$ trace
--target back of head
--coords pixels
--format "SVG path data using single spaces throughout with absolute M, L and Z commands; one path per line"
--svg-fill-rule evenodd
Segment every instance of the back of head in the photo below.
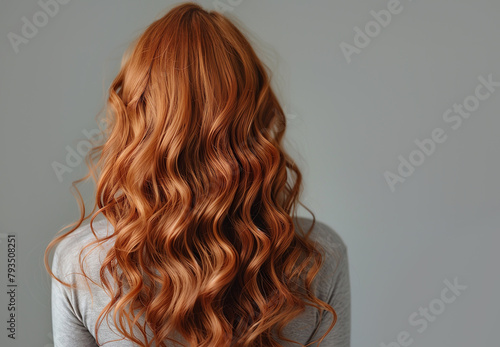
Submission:
M 175 330 L 193 346 L 280 346 L 273 340 L 275 329 L 280 334 L 284 326 L 303 311 L 307 301 L 334 314 L 333 308 L 313 295 L 310 285 L 321 264 L 321 253 L 308 236 L 297 233 L 293 218 L 301 189 L 302 176 L 297 166 L 281 147 L 287 119 L 271 87 L 268 72 L 240 30 L 223 14 L 206 11 L 193 2 L 175 7 L 150 25 L 133 44 L 109 90 L 104 143 L 93 148 L 88 158 L 99 158 L 98 163 L 88 166 L 96 182 L 95 211 L 92 220 L 101 212 L 113 225 L 115 242 L 102 265 L 102 270 L 110 273 L 123 292 L 113 293 L 114 298 L 101 314 L 101 318 L 114 309 L 118 315 L 115 319 L 120 332 L 141 346 L 146 346 L 122 321 L 131 323 L 137 315 L 143 315 L 154 336 L 154 345 L 163 346 Z M 111 293 L 113 287 L 101 272 L 102 282 Z

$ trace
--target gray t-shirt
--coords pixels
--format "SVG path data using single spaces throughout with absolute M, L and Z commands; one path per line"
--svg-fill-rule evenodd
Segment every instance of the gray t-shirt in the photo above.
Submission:
M 110 299 L 104 290 L 90 281 L 86 281 L 81 273 L 78 258 L 80 250 L 95 238 L 88 223 L 81 226 L 56 246 L 51 269 L 56 276 L 66 282 L 77 284 L 78 289 L 67 288 L 52 278 L 51 296 L 52 304 L 52 318 L 54 347 L 97 347 L 94 331 L 98 316 Z M 326 249 L 324 264 L 313 282 L 316 295 L 322 300 L 329 303 L 337 312 L 337 322 L 319 347 L 350 347 L 351 303 L 347 248 L 340 236 L 330 227 L 316 220 L 314 228 L 310 237 Z M 306 310 L 287 325 L 284 330 L 284 336 L 305 345 L 321 337 L 329 328 L 333 316 L 325 310 L 321 324 L 319 324 L 319 312 L 316 308 L 306 305 Z M 137 347 L 137 345 L 120 335 L 114 324 L 111 313 L 102 322 L 99 327 L 99 343 L 111 347 Z M 87 256 L 84 263 L 86 275 L 99 284 L 99 267 L 113 239 L 109 239 L 105 244 L 93 250 L 96 244 L 85 249 L 81 257 Z M 92 224 L 99 238 L 112 233 L 112 226 L 105 218 Z M 299 217 L 299 222 L 306 233 L 313 220 Z M 179 335 L 173 335 L 174 338 L 188 346 L 187 342 Z M 284 346 L 299 346 L 290 342 L 278 340 Z M 92 295 L 88 292 L 87 283 L 92 291 Z M 135 336 L 142 338 L 138 332 Z M 319 346 L 317 343 L 310 346 Z

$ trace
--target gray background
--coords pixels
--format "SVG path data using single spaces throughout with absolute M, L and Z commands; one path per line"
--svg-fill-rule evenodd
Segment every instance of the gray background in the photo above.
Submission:
M 498 162 L 500 90 L 495 90 L 455 131 L 442 117 L 445 111 L 474 93 L 480 75 L 500 82 L 499 2 L 491 0 L 400 1 L 399 12 L 348 62 L 341 48 L 342 42 L 354 45 L 355 27 L 363 28 L 375 18 L 369 12 L 388 9 L 388 1 L 274 0 L 243 0 L 230 11 L 256 38 L 257 49 L 274 72 L 273 82 L 288 115 L 288 149 L 301 165 L 305 176 L 303 202 L 315 212 L 317 218 L 335 228 L 349 247 L 352 292 L 352 346 L 381 346 L 396 341 L 400 333 L 406 331 L 413 346 L 495 346 L 500 319 L 498 262 L 499 184 L 500 166 Z M 42 264 L 43 251 L 56 232 L 79 216 L 78 207 L 69 189 L 71 182 L 87 172 L 84 163 L 77 165 L 59 180 L 52 166 L 55 161 L 66 165 L 67 149 L 76 150 L 84 137 L 82 131 L 96 129 L 95 116 L 103 105 L 107 87 L 118 70 L 121 56 L 129 42 L 174 1 L 93 0 L 68 2 L 16 52 L 7 37 L 10 32 L 20 35 L 24 16 L 30 20 L 42 8 L 33 0 L 0 1 L 0 102 L 1 106 L 0 147 L 1 178 L 0 234 L 17 233 L 17 343 L 7 340 L 6 239 L 0 238 L 1 263 L 0 276 L 0 346 L 51 346 L 50 283 Z M 435 128 L 442 128 L 448 138 L 392 192 L 383 175 L 387 170 L 397 174 L 400 155 L 408 160 L 417 139 L 429 138 Z M 430 306 L 441 311 L 421 332 L 407 320 L 413 313 Z M 455 280 L 467 287 L 454 302 L 439 306 L 445 280 Z M 90 204 L 90 185 L 80 185 Z M 214 9 L 213 1 L 199 1 L 206 9 Z

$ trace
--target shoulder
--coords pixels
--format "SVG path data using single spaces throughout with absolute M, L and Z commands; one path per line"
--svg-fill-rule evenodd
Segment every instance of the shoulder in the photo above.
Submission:
M 314 220 L 314 226 L 312 219 L 301 217 L 297 217 L 297 223 L 304 232 L 305 235 L 313 225 L 313 228 L 309 237 L 325 251 L 324 255 L 328 258 L 333 256 L 337 261 L 341 261 L 347 257 L 347 245 L 339 234 L 330 226 L 318 220 Z
M 309 238 L 318 246 L 322 256 L 322 264 L 318 274 L 315 278 L 317 285 L 317 294 L 323 300 L 332 303 L 336 300 L 346 300 L 350 290 L 349 275 L 348 250 L 346 244 L 340 235 L 330 226 L 316 219 Z M 305 233 L 311 228 L 313 220 L 300 217 L 296 219 Z
M 97 238 L 105 237 L 111 233 L 111 226 L 107 220 L 102 219 L 92 224 L 95 234 L 93 233 L 89 222 L 80 226 L 61 240 L 55 247 L 52 263 L 52 270 L 54 274 L 62 280 L 73 282 L 74 278 L 75 272 L 81 273 L 80 268 L 80 261 L 85 259 L 85 272 L 89 267 L 94 268 L 99 263 L 99 256 L 102 257 L 104 249 L 103 244 L 96 248 L 97 243 L 86 248 L 84 248 Z

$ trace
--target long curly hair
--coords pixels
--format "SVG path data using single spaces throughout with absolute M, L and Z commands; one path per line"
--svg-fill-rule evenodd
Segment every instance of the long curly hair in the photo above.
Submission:
M 114 309 L 114 323 L 121 334 L 140 346 L 165 346 L 173 332 L 178 332 L 193 346 L 281 346 L 274 338 L 295 342 L 282 335 L 283 328 L 309 306 L 333 313 L 332 323 L 320 342 L 338 321 L 334 308 L 315 296 L 312 284 L 323 262 L 322 247 L 309 238 L 315 222 L 313 212 L 313 222 L 308 232 L 295 227 L 296 207 L 302 188 L 302 175 L 297 165 L 281 146 L 286 126 L 286 116 L 270 84 L 270 70 L 259 59 L 248 41 L 232 20 L 216 11 L 208 12 L 195 3 L 184 3 L 173 8 L 150 25 L 130 46 L 123 58 L 120 71 L 110 86 L 103 126 L 99 125 L 101 140 L 93 142 L 85 160 L 89 170 L 86 176 L 72 183 L 81 213 L 79 220 L 69 226 L 71 230 L 54 238 L 48 245 L 44 255 L 45 267 L 52 277 L 67 287 L 72 286 L 57 278 L 49 267 L 48 254 L 55 245 L 75 230 L 87 219 L 96 239 L 82 249 L 114 239 L 100 269 L 101 286 L 112 298 L 100 314 L 95 327 L 95 337 L 104 317 Z M 92 177 L 96 185 L 94 207 L 89 215 L 85 215 L 85 204 L 76 185 Z M 113 234 L 98 239 L 92 224 L 100 213 L 113 225 Z M 138 327 L 145 341 L 133 334 L 134 327 Z M 146 326 L 154 333 L 150 342 L 146 336 Z M 138 316 L 145 317 L 145 325 L 138 322 Z M 85 270 L 81 261 L 80 268 L 86 278 Z

